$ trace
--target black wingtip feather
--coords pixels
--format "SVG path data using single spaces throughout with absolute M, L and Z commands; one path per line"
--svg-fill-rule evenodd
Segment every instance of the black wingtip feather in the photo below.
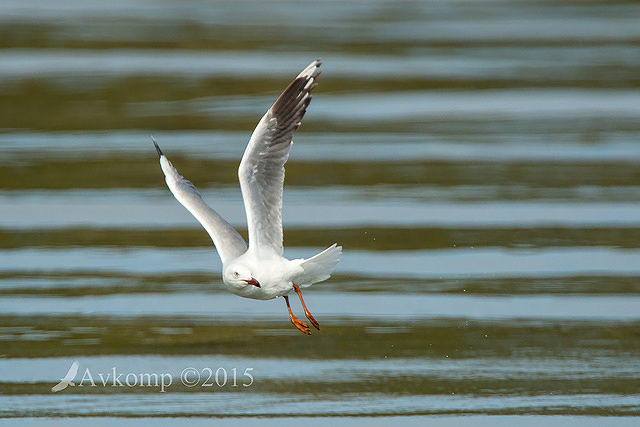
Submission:
M 161 157 L 163 156 L 163 152 L 162 151 L 155 140 L 153 136 L 151 138 L 157 152 L 159 157 Z
M 277 99 L 272 106 L 272 110 L 279 116 L 286 116 L 293 110 L 297 109 L 301 98 L 307 95 L 309 98 L 304 101 L 303 113 L 310 100 L 311 93 L 317 86 L 316 78 L 321 74 L 321 70 L 317 70 L 310 76 L 305 76 L 299 77 L 293 80 Z M 305 87 L 310 80 L 314 80 L 314 83 L 309 87 L 305 89 Z M 321 64 L 321 60 L 317 59 L 315 64 L 318 68 Z

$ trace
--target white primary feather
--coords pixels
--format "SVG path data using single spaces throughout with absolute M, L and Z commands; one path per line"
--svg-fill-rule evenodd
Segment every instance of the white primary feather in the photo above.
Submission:
M 246 252 L 247 244 L 237 231 L 215 211 L 205 203 L 195 186 L 189 181 L 180 175 L 163 153 L 153 138 L 152 140 L 160 157 L 160 162 L 162 170 L 165 175 L 167 185 L 174 196 L 203 226 L 210 236 L 223 263 L 239 256 Z

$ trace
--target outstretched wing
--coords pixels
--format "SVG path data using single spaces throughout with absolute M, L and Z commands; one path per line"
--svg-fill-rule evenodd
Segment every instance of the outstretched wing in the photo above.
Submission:
M 210 236 L 223 263 L 239 256 L 246 252 L 247 248 L 247 244 L 237 231 L 215 211 L 205 203 L 200 194 L 192 183 L 180 175 L 163 153 L 154 139 L 152 139 L 160 158 L 160 164 L 163 172 L 166 178 L 166 182 L 170 190 L 178 201 L 201 223 Z
M 52 393 L 53 392 L 57 392 L 66 389 L 69 384 L 68 382 L 63 380 L 51 388 Z
M 299 126 L 312 97 L 311 92 L 317 85 L 315 81 L 320 73 L 318 69 L 322 62 L 318 59 L 305 68 L 288 86 L 259 122 L 251 137 L 240 164 L 238 172 L 247 218 L 250 250 L 261 250 L 268 247 L 281 255 L 283 251 L 283 240 L 281 211 L 282 207 L 282 194 L 284 178 L 284 165 L 288 158 L 294 132 Z
M 72 381 L 75 377 L 78 371 L 79 365 L 79 361 L 75 360 L 72 364 L 70 368 L 65 376 L 62 380 L 65 381 Z

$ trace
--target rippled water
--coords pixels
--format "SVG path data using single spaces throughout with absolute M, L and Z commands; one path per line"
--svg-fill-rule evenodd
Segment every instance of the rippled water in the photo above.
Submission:
M 365 1 L 298 3 L 291 1 L 147 1 L 65 2 L 0 1 L 0 415 L 5 423 L 196 424 L 219 418 L 227 424 L 321 424 L 330 416 L 347 425 L 497 425 L 530 424 L 633 425 L 640 410 L 640 28 L 637 2 Z M 221 265 L 207 235 L 166 189 L 149 136 L 154 135 L 178 169 L 198 186 L 208 202 L 246 235 L 236 169 L 253 125 L 295 74 L 317 56 L 324 57 L 323 74 L 287 165 L 284 213 L 286 256 L 308 256 L 337 241 L 345 251 L 332 279 L 306 290 L 306 301 L 323 328 L 308 338 L 291 327 L 283 301 L 249 301 L 223 292 L 220 280 Z M 55 393 L 50 390 L 78 360 L 75 385 Z

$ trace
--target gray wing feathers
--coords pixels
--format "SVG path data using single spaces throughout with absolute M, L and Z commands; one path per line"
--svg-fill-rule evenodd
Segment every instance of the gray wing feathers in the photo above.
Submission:
M 159 151 L 161 167 L 166 178 L 167 185 L 175 197 L 202 225 L 210 236 L 223 263 L 239 256 L 246 252 L 247 248 L 246 242 L 235 229 L 216 212 L 205 203 L 200 194 L 192 183 L 181 176 L 168 159 Z
M 251 137 L 238 171 L 239 177 L 247 214 L 250 247 L 255 249 L 267 247 L 281 255 L 283 251 L 282 240 L 282 190 L 284 179 L 284 165 L 288 158 L 294 132 L 299 126 L 312 97 L 311 93 L 316 86 L 315 81 L 321 72 L 317 69 L 321 64 L 320 60 L 316 60 L 306 68 L 292 81 L 262 118 Z

